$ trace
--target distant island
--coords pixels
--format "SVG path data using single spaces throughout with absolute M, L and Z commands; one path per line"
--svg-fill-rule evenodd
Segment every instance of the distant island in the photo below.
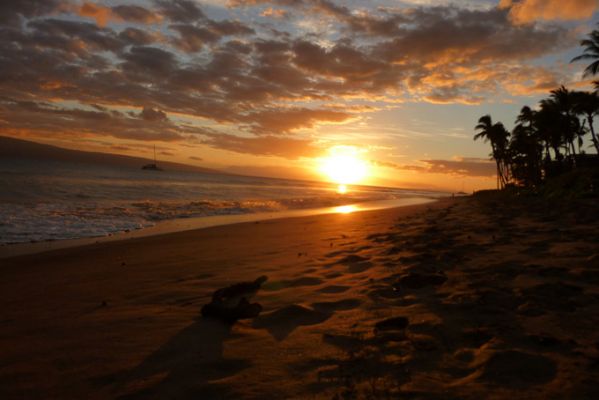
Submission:
M 149 169 L 158 170 L 167 169 L 171 171 L 181 171 L 220 174 L 230 174 L 218 170 L 171 162 L 162 162 L 159 168 L 155 160 L 145 158 L 122 155 L 110 153 L 92 152 L 68 149 L 56 146 L 3 136 L 0 136 L 0 158 L 5 159 L 23 159 L 57 161 L 110 166 L 139 169 L 141 164 L 143 169 Z

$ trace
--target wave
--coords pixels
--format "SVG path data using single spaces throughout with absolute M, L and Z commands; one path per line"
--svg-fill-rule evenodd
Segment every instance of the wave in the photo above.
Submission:
M 324 208 L 382 200 L 391 200 L 425 196 L 439 197 L 439 193 L 378 187 L 352 186 L 350 192 L 342 195 L 336 193 L 333 185 L 320 182 L 193 173 L 165 172 L 158 174 L 148 174 L 138 169 L 129 170 L 63 165 L 41 165 L 37 163 L 12 163 L 3 168 L 0 160 L 0 196 L 0 244 L 105 236 L 119 232 L 145 228 L 166 220 L 190 218 Z
M 396 199 L 402 197 L 413 197 L 413 194 L 406 196 L 397 191 L 379 192 L 363 192 L 350 196 L 335 195 L 315 197 L 293 197 L 280 199 L 214 200 L 176 201 L 158 201 L 146 200 L 130 202 L 80 202 L 40 203 L 31 205 L 0 203 L 0 243 L 6 244 L 103 236 L 152 226 L 161 221 L 183 218 L 189 218 L 271 212 L 278 212 L 288 210 L 325 208 L 370 201 Z

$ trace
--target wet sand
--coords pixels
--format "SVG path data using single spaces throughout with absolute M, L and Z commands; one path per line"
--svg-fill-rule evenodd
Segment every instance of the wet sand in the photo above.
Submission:
M 375 398 L 460 399 L 599 398 L 599 220 L 595 212 L 579 206 L 566 211 L 526 203 L 511 206 L 499 198 L 446 199 L 432 204 L 392 209 L 253 222 L 86 246 L 0 260 L 0 399 L 48 399 L 150 399 Z M 201 306 L 209 302 L 213 291 L 236 282 L 255 279 L 263 274 L 270 278 L 252 299 L 265 308 L 258 318 L 239 321 L 232 326 L 200 317 Z

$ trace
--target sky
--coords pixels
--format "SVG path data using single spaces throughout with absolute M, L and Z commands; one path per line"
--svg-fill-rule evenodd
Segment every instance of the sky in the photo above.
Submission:
M 362 184 L 466 191 L 495 187 L 494 163 L 489 160 L 490 145 L 472 140 L 477 119 L 487 113 L 510 129 L 522 105 L 534 105 L 560 84 L 576 90 L 590 89 L 589 81 L 582 78 L 584 63 L 569 63 L 581 50 L 578 42 L 598 24 L 598 0 L 458 0 L 450 1 L 404 0 L 349 1 L 331 0 L 117 0 L 111 1 L 23 0 L 0 3 L 0 134 L 75 149 L 151 157 L 155 145 L 158 159 L 253 175 L 306 179 L 327 179 L 318 168 L 334 151 L 349 149 L 369 167 Z

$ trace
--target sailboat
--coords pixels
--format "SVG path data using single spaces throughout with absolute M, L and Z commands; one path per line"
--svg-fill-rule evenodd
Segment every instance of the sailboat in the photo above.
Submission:
M 157 166 L 156 157 L 156 148 L 154 144 L 154 163 L 147 164 L 143 166 L 142 167 L 143 170 L 147 170 L 162 171 L 162 169 L 161 168 Z

